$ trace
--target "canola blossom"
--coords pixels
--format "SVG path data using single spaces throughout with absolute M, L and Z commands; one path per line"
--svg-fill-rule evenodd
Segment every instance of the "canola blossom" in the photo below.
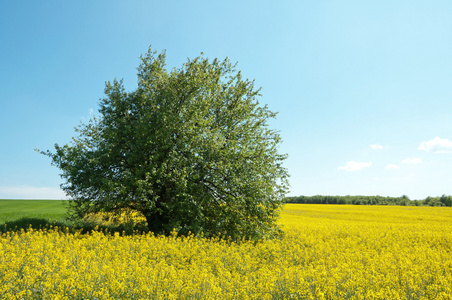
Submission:
M 126 236 L 95 231 L 85 235 L 60 228 L 33 229 L 4 233 L 0 238 L 0 299 L 452 299 L 452 212 L 451 208 L 286 204 L 280 221 L 287 235 L 282 238 L 255 243 L 244 241 L 238 243 L 198 237 L 155 236 L 151 234 L 138 234 Z

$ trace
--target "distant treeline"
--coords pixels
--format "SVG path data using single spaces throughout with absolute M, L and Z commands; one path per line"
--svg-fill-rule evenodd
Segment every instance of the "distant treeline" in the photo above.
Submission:
M 305 196 L 287 197 L 285 200 L 286 203 L 315 204 L 342 204 L 365 205 L 390 205 L 413 206 L 452 206 L 452 196 L 443 195 L 440 197 L 428 197 L 423 200 L 411 200 L 405 195 L 398 197 L 369 196 L 328 196 L 316 195 L 314 196 Z

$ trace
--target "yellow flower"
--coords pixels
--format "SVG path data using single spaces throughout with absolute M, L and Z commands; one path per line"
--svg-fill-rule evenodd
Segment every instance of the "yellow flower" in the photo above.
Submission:
M 151 233 L 128 236 L 116 234 L 112 236 L 97 231 L 84 235 L 79 232 L 69 233 L 68 229 L 51 228 L 42 230 L 27 230 L 5 233 L 0 238 L 0 299 L 204 299 L 452 299 L 452 263 L 452 211 L 447 208 L 378 206 L 321 205 L 293 205 L 285 205 L 280 221 L 286 232 L 285 238 L 254 243 L 249 242 L 231 243 L 223 240 L 198 237 L 155 236 Z

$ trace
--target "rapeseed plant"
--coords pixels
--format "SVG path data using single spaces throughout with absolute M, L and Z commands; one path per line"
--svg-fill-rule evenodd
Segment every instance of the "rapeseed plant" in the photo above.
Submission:
M 84 234 L 64 228 L 29 229 L 4 233 L 0 238 L 0 299 L 452 299 L 452 210 L 447 208 L 375 206 L 306 205 L 294 204 L 285 206 L 280 222 L 287 234 L 282 238 L 255 243 L 246 241 L 236 242 L 190 236 L 155 236 L 151 233 L 130 235 L 112 234 L 96 231 Z

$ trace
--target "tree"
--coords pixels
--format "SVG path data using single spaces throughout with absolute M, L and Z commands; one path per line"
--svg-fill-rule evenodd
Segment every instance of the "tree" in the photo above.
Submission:
M 138 72 L 138 85 L 136 91 L 126 92 L 122 81 L 107 82 L 105 89 L 106 98 L 100 100 L 99 117 L 92 117 L 89 122 L 76 128 L 77 136 L 73 138 L 71 144 L 62 146 L 55 144 L 55 152 L 40 152 L 52 158 L 52 163 L 62 170 L 61 177 L 66 181 L 61 186 L 70 199 L 69 212 L 73 218 L 80 218 L 91 212 L 115 212 L 126 208 L 141 212 L 146 218 L 149 230 L 157 234 L 167 234 L 176 229 L 179 234 L 194 233 L 220 237 L 256 239 L 273 237 L 281 231 L 276 223 L 288 183 L 288 172 L 282 165 L 287 155 L 277 153 L 281 139 L 278 132 L 268 127 L 268 119 L 277 116 L 265 106 L 260 106 L 258 100 L 260 89 L 254 89 L 254 82 L 244 78 L 227 59 L 210 61 L 202 56 L 187 61 L 180 69 L 165 70 L 166 52 L 158 54 L 150 49 L 142 56 Z
M 446 196 L 444 193 L 440 198 L 440 202 L 444 204 L 444 206 L 452 206 L 452 196 Z

